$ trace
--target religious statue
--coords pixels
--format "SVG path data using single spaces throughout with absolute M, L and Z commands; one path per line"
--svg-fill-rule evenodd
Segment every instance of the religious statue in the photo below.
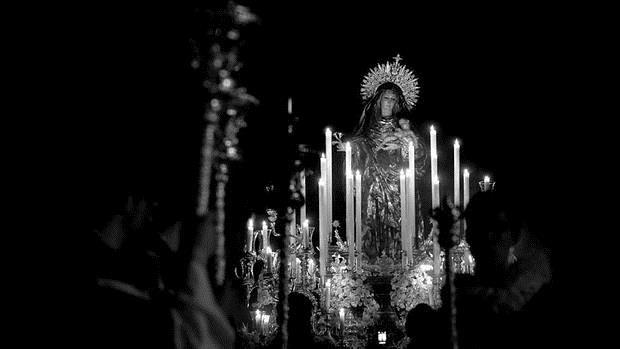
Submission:
M 401 58 L 398 54 L 393 63 L 380 64 L 369 72 L 362 82 L 361 94 L 365 103 L 360 120 L 350 139 L 353 152 L 353 160 L 354 168 L 359 169 L 362 174 L 362 249 L 372 264 L 384 253 L 391 258 L 397 259 L 401 250 L 400 213 L 400 170 L 408 167 L 408 144 L 413 141 L 415 152 L 415 176 L 418 181 L 425 171 L 426 161 L 426 149 L 422 141 L 411 126 L 410 113 L 418 98 L 417 79 L 412 72 L 399 62 Z M 416 185 L 416 210 L 417 230 L 424 232 L 423 221 L 420 214 L 419 185 Z

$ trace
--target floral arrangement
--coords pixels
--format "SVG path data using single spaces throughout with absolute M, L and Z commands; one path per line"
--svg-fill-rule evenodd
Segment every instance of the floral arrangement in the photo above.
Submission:
M 370 273 L 361 269 L 360 271 L 347 271 L 340 273 L 335 273 L 331 280 L 330 295 L 330 303 L 329 312 L 337 312 L 341 308 L 347 308 L 358 314 L 362 311 L 362 322 L 370 324 L 378 315 L 379 305 L 374 298 L 374 294 L 370 285 L 365 282 Z
M 399 315 L 403 327 L 407 312 L 420 303 L 429 303 L 432 289 L 432 260 L 428 257 L 411 269 L 403 269 L 395 271 L 391 280 L 392 290 L 390 294 L 391 304 Z

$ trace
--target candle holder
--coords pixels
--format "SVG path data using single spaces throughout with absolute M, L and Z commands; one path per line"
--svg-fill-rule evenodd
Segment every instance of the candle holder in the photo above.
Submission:
M 481 191 L 484 192 L 492 191 L 494 190 L 495 182 L 493 181 L 479 181 L 478 183 Z

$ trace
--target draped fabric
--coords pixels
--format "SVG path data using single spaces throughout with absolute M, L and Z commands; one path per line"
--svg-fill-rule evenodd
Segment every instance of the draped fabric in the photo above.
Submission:
M 354 153 L 353 159 L 355 168 L 361 169 L 362 175 L 362 231 L 363 250 L 370 262 L 384 254 L 395 259 L 401 249 L 400 214 L 400 170 L 408 167 L 408 147 L 409 141 L 414 141 L 416 162 L 416 179 L 423 174 L 426 161 L 426 150 L 415 134 L 411 131 L 406 131 L 398 128 L 395 117 L 383 117 L 372 123 L 364 123 L 369 127 L 358 136 L 354 136 L 351 141 Z M 416 184 L 416 217 L 420 218 L 420 195 Z M 422 220 L 418 219 L 417 230 L 423 229 Z M 369 120 L 363 115 L 363 120 Z

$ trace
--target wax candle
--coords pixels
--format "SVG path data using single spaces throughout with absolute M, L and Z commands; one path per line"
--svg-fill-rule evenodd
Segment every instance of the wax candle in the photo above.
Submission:
M 346 188 L 345 192 L 346 224 L 346 233 L 348 248 L 348 259 L 349 267 L 352 267 L 354 260 L 354 230 L 355 232 L 354 223 L 354 202 L 353 175 L 351 167 L 351 144 L 346 141 L 345 148 L 345 182 Z
M 301 170 L 300 175 L 300 181 L 301 193 L 304 199 L 304 203 L 303 204 L 300 208 L 300 221 L 301 223 L 305 222 L 307 218 L 306 213 L 306 204 L 307 200 L 306 191 L 306 179 L 305 170 Z
M 342 329 L 344 329 L 345 319 L 345 309 L 341 307 L 339 310 L 339 317 L 341 328 Z
M 407 256 L 410 257 L 412 252 L 411 243 L 413 238 L 413 244 L 417 249 L 417 241 L 416 218 L 416 206 L 415 183 L 416 179 L 415 172 L 415 148 L 413 142 L 409 142 L 409 168 L 407 181 L 408 212 L 409 232 L 409 247 Z
M 292 98 L 289 97 L 288 100 L 288 106 L 287 111 L 288 109 L 288 114 L 291 115 L 292 113 Z
M 362 243 L 362 214 L 361 216 L 362 198 L 361 175 L 358 169 L 355 176 L 355 203 L 356 207 L 355 212 L 356 236 L 356 247 L 358 258 L 357 264 L 359 265 L 361 263 Z
M 401 215 L 401 243 L 403 254 L 403 263 L 404 261 L 404 256 L 407 252 L 407 238 L 408 234 L 407 203 L 407 189 L 405 171 L 401 169 L 400 174 L 400 193 Z
M 432 197 L 432 208 L 435 208 L 439 206 L 439 202 L 437 192 L 435 191 L 435 187 L 434 182 L 438 175 L 437 172 L 437 157 L 436 132 L 434 126 L 430 127 L 431 151 L 431 165 Z
M 332 243 L 331 242 L 331 225 L 333 221 L 333 215 L 332 184 L 332 170 L 333 166 L 332 149 L 332 131 L 328 127 L 325 132 L 326 161 L 326 174 L 324 177 L 326 181 L 326 201 L 327 205 L 326 212 L 326 217 L 330 231 L 328 235 L 328 242 Z
M 458 140 L 455 140 L 454 145 L 454 150 L 453 148 L 454 154 L 454 205 L 459 207 L 461 203 L 460 196 L 460 144 Z
M 253 219 L 251 218 L 249 219 L 248 220 L 246 238 L 246 245 L 247 243 L 246 251 L 251 253 L 252 251 L 253 253 L 253 235 L 254 231 L 253 224 Z
M 319 270 L 321 278 L 323 279 L 326 273 L 326 267 L 328 250 L 327 243 L 327 227 L 326 218 L 326 196 L 325 179 L 321 178 L 319 181 L 319 241 L 320 253 Z
M 469 188 L 470 183 L 469 182 L 470 174 L 467 168 L 463 172 L 463 207 L 466 208 L 468 204 L 470 195 Z
M 267 223 L 264 220 L 262 223 L 262 231 L 261 229 L 263 240 L 263 244 L 262 249 L 263 253 L 266 253 L 266 249 L 269 245 L 269 240 Z
M 303 248 L 308 248 L 309 246 L 309 221 L 310 220 L 306 219 L 303 221 L 302 232 L 302 240 Z

